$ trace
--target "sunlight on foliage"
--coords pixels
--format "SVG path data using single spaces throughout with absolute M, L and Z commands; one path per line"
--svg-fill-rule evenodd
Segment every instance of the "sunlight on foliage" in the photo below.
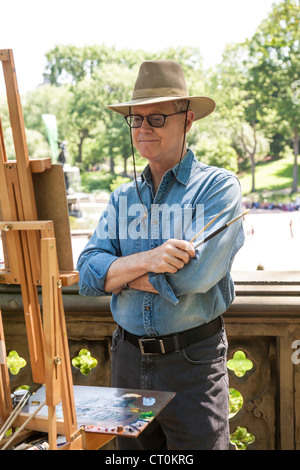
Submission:
M 91 353 L 86 349 L 81 349 L 79 352 L 78 356 L 73 358 L 72 361 L 72 365 L 77 368 L 79 368 L 81 373 L 84 375 L 88 375 L 92 369 L 96 367 L 98 363 L 98 362 L 95 358 L 91 357 Z
M 227 364 L 228 369 L 233 370 L 235 374 L 239 377 L 242 377 L 246 372 L 247 371 L 252 369 L 253 368 L 253 364 L 251 360 L 247 359 L 245 353 L 242 351 L 236 351 L 233 357 L 233 359 L 229 360 Z
M 20 357 L 18 353 L 14 350 L 13 350 L 9 352 L 7 359 L 7 364 L 11 374 L 13 375 L 17 375 L 19 373 L 20 369 L 26 366 L 26 361 L 24 358 Z

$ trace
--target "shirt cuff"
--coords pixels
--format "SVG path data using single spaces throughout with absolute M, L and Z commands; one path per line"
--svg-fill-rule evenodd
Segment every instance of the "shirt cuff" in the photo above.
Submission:
M 162 273 L 154 273 L 150 272 L 148 275 L 149 277 L 149 281 L 151 284 L 165 300 L 175 305 L 179 302 L 178 298 L 176 297 L 172 288 L 168 282 L 167 282 L 164 274 Z
M 109 254 L 104 255 L 106 256 L 95 256 L 87 261 L 83 269 L 79 271 L 80 278 L 79 283 L 79 295 L 96 296 L 111 295 L 111 293 L 104 290 L 104 286 L 107 272 L 112 263 L 117 259 L 117 257 Z

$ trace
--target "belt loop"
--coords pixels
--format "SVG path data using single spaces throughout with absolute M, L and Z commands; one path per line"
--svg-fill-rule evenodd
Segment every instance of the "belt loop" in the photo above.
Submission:
M 179 346 L 178 335 L 175 335 L 173 338 L 173 340 L 175 348 L 175 352 L 179 352 L 180 348 Z
M 125 332 L 124 328 L 123 328 L 119 326 L 121 333 L 121 339 L 123 343 L 125 340 Z

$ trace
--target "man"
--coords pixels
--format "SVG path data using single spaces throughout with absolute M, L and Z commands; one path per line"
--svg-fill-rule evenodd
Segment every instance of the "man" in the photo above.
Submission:
M 125 116 L 130 129 L 133 156 L 135 147 L 148 163 L 140 178 L 115 190 L 95 232 L 79 257 L 80 294 L 98 296 L 112 293 L 111 310 L 118 327 L 114 333 L 112 343 L 112 385 L 117 387 L 174 391 L 176 395 L 165 408 L 137 439 L 119 438 L 119 449 L 227 449 L 229 441 L 228 420 L 228 388 L 226 359 L 227 343 L 222 315 L 234 298 L 234 288 L 230 273 L 233 258 L 244 241 L 241 222 L 237 221 L 217 236 L 198 247 L 189 241 L 219 213 L 218 227 L 241 213 L 241 200 L 239 183 L 236 177 L 226 170 L 207 166 L 197 161 L 191 150 L 186 148 L 186 135 L 195 121 L 211 113 L 215 107 L 214 101 L 205 97 L 189 97 L 182 69 L 176 62 L 165 60 L 145 61 L 141 66 L 131 101 L 107 107 Z M 205 230 L 205 237 L 217 228 L 216 222 Z

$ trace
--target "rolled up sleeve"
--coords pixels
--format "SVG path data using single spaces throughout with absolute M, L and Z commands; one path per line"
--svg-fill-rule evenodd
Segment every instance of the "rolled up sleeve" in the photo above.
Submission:
M 79 281 L 79 292 L 81 295 L 92 296 L 98 296 L 109 295 L 110 293 L 104 291 L 104 286 L 107 272 L 110 266 L 118 257 L 103 252 L 99 253 L 99 251 L 93 252 L 93 250 L 89 250 L 83 253 L 78 263 L 78 268 L 80 280 Z
M 80 255 L 78 260 L 77 267 L 79 274 L 79 294 L 89 296 L 98 296 L 109 295 L 110 293 L 104 291 L 104 286 L 107 272 L 112 263 L 119 257 L 119 244 L 117 238 L 117 220 L 115 210 L 113 205 L 110 201 L 101 217 L 98 225 L 93 235 Z

